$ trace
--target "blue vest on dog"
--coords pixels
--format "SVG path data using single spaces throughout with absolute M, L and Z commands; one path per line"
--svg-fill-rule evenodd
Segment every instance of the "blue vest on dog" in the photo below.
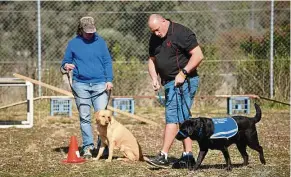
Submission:
M 214 127 L 214 132 L 210 139 L 214 139 L 225 138 L 227 139 L 233 137 L 238 131 L 238 127 L 236 121 L 232 118 L 212 118 L 211 120 L 213 121 Z

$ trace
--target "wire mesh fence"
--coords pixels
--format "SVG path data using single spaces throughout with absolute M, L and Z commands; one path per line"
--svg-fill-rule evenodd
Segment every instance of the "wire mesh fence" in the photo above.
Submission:
M 199 88 L 194 101 L 192 116 L 225 117 L 228 112 L 226 97 L 216 95 L 256 94 L 269 98 L 271 82 L 270 73 L 271 64 L 270 60 L 271 24 L 271 2 L 267 1 L 221 2 L 199 1 L 120 1 L 40 1 L 40 19 L 38 19 L 37 1 L 0 1 L 0 78 L 13 77 L 13 73 L 18 73 L 57 87 L 70 90 L 67 78 L 61 75 L 60 66 L 68 41 L 76 35 L 78 21 L 80 17 L 89 15 L 95 18 L 97 31 L 106 41 L 113 59 L 114 79 L 114 86 L 112 97 L 134 97 L 134 114 L 161 124 L 165 123 L 164 108 L 157 95 L 151 88 L 151 80 L 147 71 L 148 47 L 150 32 L 147 26 L 147 19 L 151 13 L 157 13 L 177 23 L 183 24 L 194 31 L 205 57 L 199 68 L 200 81 Z M 60 94 L 44 87 L 41 88 L 41 94 L 48 97 L 40 98 L 38 85 L 34 85 L 34 128 L 26 131 L 13 128 L 3 130 L 0 134 L 2 146 L 0 159 L 2 176 L 18 176 L 22 174 L 28 176 L 75 176 L 96 176 L 96 174 L 111 176 L 160 176 L 164 175 L 173 176 L 193 176 L 193 173 L 186 170 L 173 170 L 168 171 L 152 169 L 145 163 L 134 163 L 117 165 L 112 171 L 112 164 L 100 162 L 86 163 L 89 168 L 79 168 L 68 171 L 68 166 L 59 165 L 60 159 L 65 158 L 68 152 L 68 137 L 72 135 L 78 135 L 80 143 L 79 120 L 78 111 L 75 104 L 72 104 L 72 117 L 51 116 L 50 112 L 51 100 L 49 96 Z M 262 107 L 263 118 L 257 125 L 260 142 L 264 148 L 268 165 L 260 167 L 257 155 L 253 157 L 249 168 L 237 168 L 242 160 L 236 149 L 230 149 L 232 160 L 236 166 L 232 174 L 244 176 L 287 176 L 290 172 L 289 147 L 290 149 L 290 114 L 286 107 L 275 106 L 264 100 L 258 100 L 250 98 L 251 103 L 249 116 L 253 117 L 256 113 L 252 102 L 259 102 Z M 274 76 L 274 99 L 286 102 L 290 100 L 290 1 L 274 1 Z M 26 98 L 26 87 L 18 87 L 0 86 L 0 125 L 7 121 L 11 125 L 15 122 L 26 120 L 28 109 Z M 154 127 L 123 115 L 117 114 L 116 119 L 126 126 L 138 140 L 146 155 L 153 155 L 161 146 L 163 133 L 161 127 Z M 224 172 L 221 159 L 215 151 L 210 151 L 204 165 L 204 170 L 196 171 L 197 176 L 229 176 L 231 172 Z M 181 151 L 181 143 L 174 142 L 170 154 L 179 158 Z M 92 117 L 92 123 L 94 134 L 94 142 L 97 142 L 97 132 L 95 122 Z M 196 157 L 199 147 L 193 142 L 193 151 Z M 38 52 L 39 40 L 41 44 L 41 56 Z M 113 98 L 109 104 L 113 106 Z M 135 99 L 137 98 L 152 98 L 150 99 Z
M 148 47 L 150 32 L 147 26 L 147 17 L 153 13 L 158 13 L 175 22 L 185 25 L 195 32 L 199 43 L 204 53 L 205 59 L 199 68 L 201 79 L 198 95 L 233 94 L 256 94 L 270 97 L 270 36 L 271 2 L 256 1 L 238 2 L 192 2 L 172 1 L 168 2 L 158 1 L 145 2 L 141 1 L 113 1 L 109 2 L 91 1 L 86 2 L 80 1 L 64 1 L 60 2 L 48 1 L 41 1 L 40 15 L 41 58 L 38 58 L 38 50 L 37 1 L 0 1 L 0 17 L 1 21 L 0 28 L 0 77 L 13 77 L 12 73 L 19 73 L 37 80 L 41 77 L 42 82 L 62 88 L 69 89 L 66 77 L 62 77 L 59 68 L 68 41 L 76 35 L 78 18 L 89 15 L 95 18 L 97 31 L 106 41 L 113 59 L 114 77 L 114 86 L 113 95 L 123 96 L 140 95 L 154 95 L 150 85 L 150 79 L 147 71 Z M 276 2 L 274 8 L 274 86 L 275 98 L 284 101 L 288 101 L 290 96 L 290 8 L 290 2 L 284 1 Z M 54 95 L 58 94 L 42 87 L 42 95 Z

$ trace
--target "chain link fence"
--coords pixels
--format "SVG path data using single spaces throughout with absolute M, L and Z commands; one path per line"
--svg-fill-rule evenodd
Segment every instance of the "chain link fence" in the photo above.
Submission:
M 201 79 L 198 95 L 241 94 L 257 94 L 270 98 L 270 38 L 271 2 L 256 1 L 238 2 L 192 2 L 172 1 L 164 2 L 153 1 L 149 2 L 139 1 L 114 1 L 108 2 L 90 1 L 86 2 L 80 1 L 64 1 L 60 2 L 48 1 L 41 1 L 40 7 L 41 21 L 41 63 L 39 63 L 38 50 L 37 1 L 0 1 L 0 42 L 0 77 L 13 77 L 12 73 L 18 73 L 38 80 L 41 72 L 41 81 L 60 88 L 69 89 L 66 77 L 62 77 L 59 68 L 68 41 L 76 35 L 78 19 L 83 16 L 88 15 L 95 17 L 97 31 L 106 41 L 113 59 L 114 75 L 114 87 L 113 96 L 154 95 L 150 84 L 150 78 L 147 71 L 148 47 L 150 32 L 147 26 L 147 17 L 153 13 L 158 13 L 175 22 L 185 25 L 195 32 L 205 56 L 205 59 L 199 68 Z M 274 2 L 274 4 L 274 94 L 276 99 L 283 101 L 289 101 L 290 89 L 290 1 Z M 57 95 L 59 94 L 42 87 L 42 95 Z M 37 87 L 34 94 L 38 96 Z

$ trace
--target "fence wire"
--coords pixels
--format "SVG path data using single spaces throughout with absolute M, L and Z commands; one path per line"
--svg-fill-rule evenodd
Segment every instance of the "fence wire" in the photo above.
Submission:
M 67 79 L 61 76 L 59 69 L 68 40 L 76 35 L 77 23 L 79 18 L 86 15 L 94 16 L 96 23 L 97 31 L 106 41 L 113 59 L 114 75 L 114 86 L 113 95 L 123 96 L 138 95 L 154 95 L 150 83 L 150 79 L 147 71 L 148 47 L 150 32 L 147 26 L 147 17 L 153 13 L 158 13 L 175 22 L 185 25 L 195 32 L 199 43 L 205 55 L 205 59 L 199 68 L 201 79 L 198 95 L 237 94 L 256 94 L 269 97 L 270 91 L 270 28 L 271 2 L 256 1 L 238 2 L 212 2 L 152 1 L 148 2 L 140 1 L 115 1 L 107 2 L 87 1 L 63 1 L 59 2 L 49 1 L 41 1 L 41 68 L 38 68 L 37 1 L 0 1 L 0 42 L 0 77 L 13 77 L 12 73 L 18 73 L 38 80 L 38 69 L 41 69 L 42 82 L 62 88 L 69 89 Z M 274 12 L 274 84 L 275 98 L 284 101 L 289 101 L 290 93 L 290 1 L 276 2 Z M 50 90 L 42 88 L 42 95 L 59 95 Z M 35 96 L 38 93 L 36 88 Z

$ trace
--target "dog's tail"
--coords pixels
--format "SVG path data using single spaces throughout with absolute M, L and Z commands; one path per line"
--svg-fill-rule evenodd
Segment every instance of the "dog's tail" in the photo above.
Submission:
M 261 120 L 261 116 L 262 116 L 261 110 L 258 104 L 255 103 L 254 105 L 256 110 L 256 114 L 254 118 L 255 123 L 259 122 Z

